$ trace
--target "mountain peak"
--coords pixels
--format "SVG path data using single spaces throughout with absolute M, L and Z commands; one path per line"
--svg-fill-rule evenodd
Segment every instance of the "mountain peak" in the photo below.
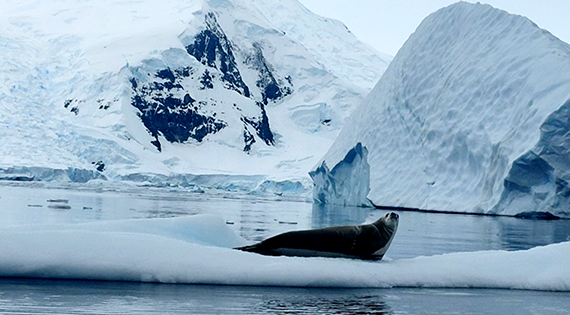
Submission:
M 56 2 L 39 2 L 32 6 L 18 1 L 8 1 L 1 7 L 7 18 L 0 21 L 0 40 L 8 45 L 0 45 L 7 71 L 0 71 L 0 79 L 7 84 L 0 88 L 1 132 L 5 135 L 7 151 L 3 151 L 1 168 L 17 165 L 81 169 L 93 169 L 117 180 L 133 174 L 149 173 L 170 174 L 189 173 L 267 175 L 276 178 L 308 178 L 306 173 L 331 143 L 351 110 L 358 104 L 385 69 L 386 60 L 345 30 L 334 37 L 302 38 L 297 35 L 327 28 L 322 20 L 302 7 L 296 0 L 281 1 L 278 5 L 289 13 L 269 14 L 276 4 L 270 1 L 244 0 L 177 0 L 160 3 L 153 1 L 88 0 L 84 1 L 61 0 Z M 303 20 L 293 32 L 277 26 L 292 25 Z M 105 165 L 101 172 L 94 168 L 98 161 Z

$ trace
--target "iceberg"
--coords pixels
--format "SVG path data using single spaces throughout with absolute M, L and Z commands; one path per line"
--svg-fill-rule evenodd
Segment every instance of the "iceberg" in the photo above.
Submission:
M 570 124 L 567 113 L 570 105 L 570 46 L 536 25 L 525 17 L 513 15 L 485 4 L 460 2 L 439 10 L 427 17 L 405 43 L 375 87 L 349 118 L 338 137 L 322 160 L 328 165 L 336 165 L 357 142 L 367 147 L 370 167 L 370 192 L 368 197 L 375 205 L 455 212 L 507 215 L 532 212 L 547 212 L 555 216 L 569 218 L 569 173 L 570 157 L 567 136 Z

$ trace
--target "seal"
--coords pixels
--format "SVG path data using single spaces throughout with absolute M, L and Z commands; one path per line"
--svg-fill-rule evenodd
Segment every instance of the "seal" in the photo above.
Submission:
M 400 216 L 394 212 L 388 212 L 372 224 L 345 226 L 339 226 L 317 229 L 286 232 L 269 238 L 252 245 L 241 247 L 234 249 L 271 256 L 329 257 L 352 258 L 370 260 L 381 260 L 390 246 L 396 232 Z

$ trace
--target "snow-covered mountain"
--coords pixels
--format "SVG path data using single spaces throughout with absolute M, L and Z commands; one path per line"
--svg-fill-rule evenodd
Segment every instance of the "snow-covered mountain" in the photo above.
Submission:
M 95 178 L 187 182 L 191 175 L 213 174 L 227 181 L 226 175 L 241 175 L 277 180 L 308 178 L 306 174 L 332 143 L 349 114 L 362 100 L 387 67 L 390 59 L 358 40 L 342 23 L 313 14 L 296 1 L 242 0 L 146 1 L 93 0 L 23 1 L 7 0 L 0 10 L 0 134 L 4 144 L 0 154 L 0 172 L 4 178 L 48 180 L 57 179 L 83 182 Z
M 328 167 L 335 166 L 358 142 L 366 148 L 370 175 L 370 192 L 367 197 L 376 205 L 465 212 L 513 214 L 528 212 L 547 212 L 570 218 L 570 123 L 569 119 L 570 97 L 570 47 L 526 18 L 510 14 L 487 5 L 461 2 L 442 9 L 427 17 L 400 50 L 379 82 L 347 121 L 338 138 L 323 159 Z M 367 169 L 360 158 L 355 160 L 352 176 L 366 180 Z M 313 176 L 330 180 L 335 178 L 322 169 Z M 326 192 L 317 189 L 325 199 L 335 197 L 330 189 Z

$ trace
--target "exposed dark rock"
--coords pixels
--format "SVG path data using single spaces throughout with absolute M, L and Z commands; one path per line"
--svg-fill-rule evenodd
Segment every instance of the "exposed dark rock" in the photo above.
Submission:
M 96 161 L 98 162 L 92 162 L 92 165 L 93 163 L 97 171 L 102 172 L 103 172 L 105 168 L 105 164 L 101 161 Z
M 263 103 L 258 102 L 257 104 L 261 109 L 261 113 L 260 117 L 253 118 L 242 116 L 242 121 L 248 124 L 255 129 L 258 136 L 268 145 L 274 145 L 274 136 L 270 128 L 269 120 L 266 113 L 265 108 Z
M 236 63 L 232 45 L 218 23 L 214 14 L 210 12 L 206 15 L 205 20 L 207 28 L 194 37 L 194 42 L 186 47 L 187 52 L 203 64 L 218 69 L 222 74 L 221 78 L 223 82 L 227 83 L 227 87 L 236 91 L 246 97 L 250 97 L 250 91 L 248 87 L 244 82 L 241 76 L 240 72 Z
M 80 105 L 85 103 L 85 100 L 71 99 L 66 99 L 64 102 L 64 108 L 68 109 L 76 115 L 80 114 L 79 113 L 79 107 Z M 112 103 L 102 98 L 96 99 L 96 103 L 99 104 L 99 109 L 107 110 L 111 107 Z M 112 102 L 117 102 L 120 100 L 116 98 L 112 100 L 114 101 Z
M 176 82 L 176 78 L 174 74 L 170 68 L 166 68 L 166 69 L 159 70 L 155 75 L 156 78 L 163 79 L 162 82 L 156 81 L 154 83 L 154 87 L 152 87 L 156 90 L 164 90 L 183 89 L 182 85 Z
M 198 113 L 194 105 L 197 101 L 187 92 L 181 97 L 177 97 L 184 89 L 177 79 L 191 72 L 186 68 L 173 72 L 168 68 L 157 71 L 154 80 L 146 84 L 141 84 L 134 78 L 130 79 L 134 94 L 131 101 L 132 105 L 140 110 L 139 115 L 150 134 L 156 139 L 151 142 L 160 152 L 162 148 L 157 136 L 162 135 L 170 142 L 183 142 L 191 138 L 200 141 L 207 135 L 218 131 L 225 127 L 226 123 L 215 118 Z
M 130 78 L 129 82 L 131 83 L 131 87 L 134 91 L 135 90 L 138 88 L 138 84 L 137 82 L 134 78 Z
M 260 106 L 262 111 L 261 114 L 261 119 L 258 123 L 257 127 L 256 128 L 257 133 L 261 139 L 263 139 L 267 145 L 274 145 L 275 141 L 274 136 L 270 128 L 269 120 L 265 110 L 264 105 L 258 103 Z
M 156 147 L 159 152 L 163 151 L 162 150 L 162 146 L 158 139 L 151 141 L 151 145 L 152 144 Z
M 248 152 L 250 151 L 252 146 L 256 141 L 255 142 L 255 137 L 251 134 L 245 125 L 244 126 L 244 143 L 245 143 L 243 151 Z
M 191 67 L 184 67 L 176 69 L 173 71 L 180 77 L 190 77 L 193 73 L 193 71 Z
M 85 101 L 79 101 L 75 99 L 68 99 L 64 101 L 64 108 L 68 109 L 68 107 L 70 111 L 76 115 L 80 114 L 79 113 L 79 109 L 78 105 L 79 103 L 83 103 Z
M 249 116 L 240 116 L 244 126 L 243 136 L 245 152 L 249 152 L 256 141 L 256 135 L 267 145 L 272 145 L 276 142 L 271 129 L 265 107 L 268 102 L 275 101 L 291 93 L 291 78 L 280 79 L 275 75 L 272 67 L 263 56 L 261 44 L 253 44 L 254 52 L 246 61 L 247 66 L 259 73 L 256 85 L 261 94 L 261 102 L 258 94 L 254 97 L 240 74 L 234 48 L 217 21 L 214 12 L 205 15 L 205 29 L 196 35 L 186 48 L 186 52 L 204 65 L 206 69 L 197 71 L 191 67 L 169 68 L 159 69 L 153 74 L 146 72 L 141 76 L 135 76 L 129 80 L 134 94 L 130 103 L 139 110 L 139 116 L 154 139 L 151 143 L 161 152 L 162 146 L 158 136 L 163 136 L 168 142 L 186 142 L 190 137 L 200 142 L 208 135 L 215 133 L 228 125 L 216 117 L 224 112 L 216 112 L 215 106 L 219 100 L 213 99 L 194 99 L 185 85 L 194 80 L 200 90 L 213 89 L 215 84 L 222 84 L 223 88 L 238 92 L 235 97 L 244 97 L 249 99 L 245 104 L 256 104 L 259 108 L 257 116 L 249 111 Z M 239 112 L 243 111 L 235 102 L 233 108 Z
M 111 107 L 111 102 L 105 102 L 105 99 L 97 99 L 97 103 L 100 105 L 99 108 L 100 109 L 106 110 Z
M 261 90 L 263 103 L 266 104 L 270 101 L 275 101 L 283 97 L 292 93 L 292 89 L 290 88 L 291 82 L 291 76 L 287 77 L 288 86 L 276 78 L 273 68 L 267 61 L 263 55 L 263 51 L 261 45 L 255 42 L 253 45 L 254 50 L 254 54 L 245 61 L 258 71 L 259 75 L 256 83 L 257 87 Z
M 205 70 L 200 80 L 201 85 L 202 83 L 201 89 L 213 89 L 214 85 L 213 86 L 212 78 L 208 70 Z
M 176 79 L 173 72 L 172 72 L 170 68 L 165 69 L 161 70 L 160 70 L 156 73 L 156 77 L 168 80 L 170 83 L 174 83 L 176 80 Z

